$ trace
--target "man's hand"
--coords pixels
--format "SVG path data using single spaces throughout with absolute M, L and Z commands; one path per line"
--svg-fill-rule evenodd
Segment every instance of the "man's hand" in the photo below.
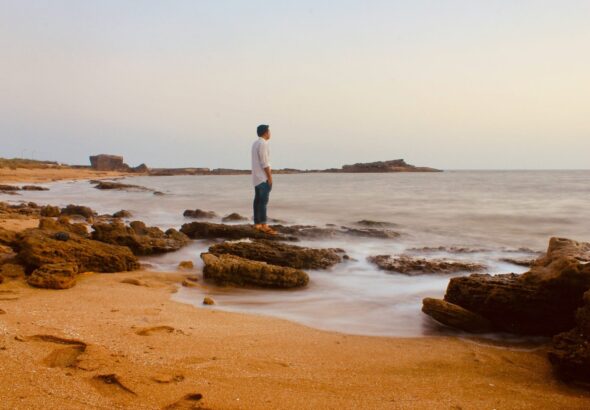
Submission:
M 266 174 L 267 178 L 267 182 L 271 187 L 273 182 L 272 173 L 270 167 L 265 167 L 264 170 Z

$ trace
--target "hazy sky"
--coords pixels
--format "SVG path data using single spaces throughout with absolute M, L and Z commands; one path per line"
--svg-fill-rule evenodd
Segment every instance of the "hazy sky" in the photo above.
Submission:
M 250 146 L 258 123 L 270 123 L 273 134 L 271 153 L 274 167 L 323 168 L 354 162 L 404 158 L 410 163 L 450 169 L 469 168 L 590 168 L 590 1 L 546 0 L 473 1 L 417 0 L 395 1 L 301 0 L 121 1 L 0 0 L 0 157 L 24 156 L 85 164 L 90 153 L 121 153 L 132 166 L 144 161 L 151 166 L 249 167 Z

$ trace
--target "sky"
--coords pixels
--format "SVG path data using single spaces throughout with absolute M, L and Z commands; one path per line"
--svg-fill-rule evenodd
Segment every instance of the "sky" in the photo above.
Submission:
M 92 153 L 122 154 L 131 166 L 144 162 L 151 167 L 248 168 L 257 124 L 269 124 L 272 132 L 271 153 L 273 168 L 329 168 L 351 163 L 403 158 L 411 164 L 448 169 L 589 169 L 590 161 L 590 1 L 499 0 L 491 1 L 455 0 L 337 0 L 190 0 L 103 0 L 99 1 L 29 0 L 0 0 L 0 157 L 30 157 L 84 165 Z

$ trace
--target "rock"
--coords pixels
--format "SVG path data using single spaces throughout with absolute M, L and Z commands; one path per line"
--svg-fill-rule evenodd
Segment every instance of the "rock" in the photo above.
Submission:
M 199 285 L 196 282 L 187 280 L 188 279 L 184 279 L 181 283 L 183 287 L 196 287 Z
M 578 382 L 590 384 L 590 291 L 586 291 L 583 298 L 584 304 L 576 313 L 576 326 L 569 331 L 556 335 L 553 339 L 553 348 L 548 354 L 549 359 L 557 375 L 563 380 L 569 382 Z
M 12 263 L 6 263 L 0 266 L 0 274 L 6 278 L 15 278 L 24 277 L 25 275 L 25 271 L 23 266 L 18 264 Z
M 134 221 L 128 226 L 118 220 L 111 223 L 100 222 L 92 225 L 93 231 L 91 237 L 95 240 L 111 244 L 129 247 L 135 255 L 150 255 L 168 252 L 175 251 L 188 244 L 189 238 L 184 234 L 179 232 L 174 229 L 170 229 L 165 232 L 156 227 L 148 227 L 142 222 L 138 221 Z
M 0 227 L 0 245 L 8 246 L 9 247 L 13 247 L 17 241 L 17 237 L 18 235 L 16 232 L 9 230 Z
M 215 300 L 209 297 L 205 297 L 203 300 L 203 304 L 206 305 L 215 305 Z
M 67 289 L 73 287 L 76 283 L 76 279 L 78 271 L 78 267 L 76 263 L 57 263 L 55 264 L 46 264 L 34 270 L 27 278 L 27 283 L 32 286 L 41 288 L 54 289 Z
M 357 228 L 342 227 L 343 233 L 345 234 L 362 237 L 376 238 L 387 239 L 393 239 L 397 238 L 401 235 L 394 231 L 384 229 L 368 228 L 359 229 Z
M 147 165 L 144 163 L 143 163 L 138 166 L 131 168 L 131 172 L 138 173 L 149 173 L 149 169 Z
M 19 191 L 21 189 L 19 186 L 7 185 L 4 184 L 0 185 L 0 191 L 9 192 Z
M 251 225 L 234 225 L 218 224 L 206 222 L 192 222 L 182 225 L 182 226 L 180 231 L 192 239 L 214 239 L 218 238 L 231 239 L 244 239 L 248 238 L 257 239 L 282 240 L 295 240 L 295 238 L 283 236 L 284 235 L 270 235 L 256 229 Z
M 66 217 L 60 217 L 56 220 L 49 218 L 41 218 L 39 222 L 39 229 L 44 230 L 58 231 L 54 233 L 54 239 L 63 241 L 67 241 L 69 237 L 68 233 L 72 233 L 84 237 L 89 237 L 88 232 L 87 225 L 80 223 L 70 223 Z
M 454 304 L 439 299 L 429 298 L 424 298 L 423 303 L 422 312 L 430 316 L 437 321 L 445 325 L 465 331 L 475 333 L 485 333 L 492 331 L 492 324 L 486 319 L 479 315 Z
M 129 211 L 125 210 L 121 210 L 114 213 L 113 213 L 112 217 L 117 218 L 130 218 L 132 215 L 133 214 Z
M 320 249 L 306 248 L 273 241 L 263 240 L 256 240 L 253 241 L 226 242 L 214 245 L 209 248 L 209 253 L 216 255 L 229 254 L 247 259 L 264 262 L 275 265 L 300 269 L 325 269 L 334 265 L 342 261 L 341 254 L 345 252 L 340 249 Z
M 44 217 L 58 217 L 61 213 L 61 212 L 60 208 L 56 206 L 47 205 L 42 207 L 40 211 L 40 215 Z
M 323 172 L 363 173 L 378 173 L 401 172 L 443 172 L 434 168 L 424 167 L 418 167 L 408 164 L 402 159 L 396 159 L 396 160 L 372 162 L 370 163 L 358 163 L 351 165 L 345 165 L 339 170 L 327 170 Z
M 199 277 L 196 275 L 188 275 L 185 279 L 193 282 L 197 282 L 199 281 Z
M 204 253 L 200 255 L 205 264 L 203 271 L 203 275 L 206 280 L 210 280 L 220 285 L 253 286 L 267 288 L 294 288 L 306 286 L 309 280 L 308 275 L 301 270 L 273 265 L 262 262 L 252 261 L 228 254 L 218 256 L 208 253 Z
M 192 261 L 188 260 L 186 261 L 181 261 L 178 266 L 178 269 L 183 270 L 190 270 L 194 269 L 194 265 Z
M 519 266 L 527 267 L 531 267 L 534 263 L 536 259 L 525 258 L 521 259 L 509 258 L 501 258 L 500 261 L 508 263 Z
M 114 155 L 101 154 L 94 156 L 90 156 L 91 167 L 96 170 L 103 171 L 126 171 L 129 169 L 128 165 L 123 162 L 123 157 Z
M 49 191 L 49 188 L 44 187 L 35 185 L 26 185 L 21 187 L 21 190 L 26 191 Z
M 357 225 L 369 228 L 392 228 L 397 226 L 398 225 L 390 222 L 377 221 L 369 220 L 361 220 L 354 223 Z
M 206 211 L 199 209 L 195 209 L 197 210 L 185 210 L 183 214 L 183 216 L 196 219 L 211 219 L 217 217 L 217 214 L 213 211 Z
M 571 329 L 575 326 L 574 313 L 583 303 L 583 295 L 590 287 L 590 243 L 583 243 L 561 238 L 551 238 L 546 255 L 536 260 L 529 271 L 521 275 L 514 274 L 492 275 L 475 274 L 465 277 L 458 277 L 450 280 L 444 300 L 455 304 L 484 317 L 492 323 L 494 330 L 523 334 L 551 336 Z
M 461 272 L 471 272 L 484 270 L 485 266 L 477 263 L 458 261 L 454 261 L 443 259 L 430 259 L 416 258 L 405 255 L 395 256 L 385 255 L 369 256 L 368 261 L 377 265 L 380 269 L 410 275 L 431 274 L 435 273 L 442 274 L 449 274 Z
M 147 283 L 136 278 L 126 278 L 122 280 L 121 281 L 120 283 L 126 284 L 130 284 L 136 286 L 141 286 L 148 287 Z
M 153 192 L 153 190 L 142 186 L 136 185 L 119 183 L 115 182 L 105 181 L 100 181 L 93 187 L 100 190 L 114 190 L 137 191 L 148 191 Z
M 17 245 L 19 250 L 17 258 L 24 266 L 26 272 L 31 272 L 40 267 L 47 264 L 73 263 L 77 265 L 79 272 L 118 272 L 135 270 L 139 268 L 139 262 L 127 247 L 112 245 L 92 240 L 70 233 L 70 239 L 66 241 L 61 241 L 54 239 L 56 231 L 48 229 L 30 229 L 22 232 Z
M 460 247 L 454 246 L 449 247 L 443 246 L 433 247 L 411 248 L 407 249 L 407 252 L 414 253 L 442 253 L 463 254 L 478 253 L 487 252 L 491 251 L 489 249 L 477 248 Z
M 70 235 L 66 232 L 58 232 L 54 234 L 54 239 L 61 241 L 66 241 L 70 239 Z
M 92 209 L 86 206 L 74 205 L 70 204 L 61 210 L 61 215 L 66 215 L 81 216 L 87 219 L 93 218 L 96 214 Z
M 250 219 L 237 213 L 232 213 L 228 215 L 227 215 L 222 218 L 222 222 L 232 222 L 247 221 Z

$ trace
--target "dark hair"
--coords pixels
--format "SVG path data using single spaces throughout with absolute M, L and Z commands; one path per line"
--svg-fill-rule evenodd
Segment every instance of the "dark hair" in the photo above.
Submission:
M 269 129 L 269 125 L 259 125 L 257 128 L 257 135 L 260 137 L 264 135 Z

